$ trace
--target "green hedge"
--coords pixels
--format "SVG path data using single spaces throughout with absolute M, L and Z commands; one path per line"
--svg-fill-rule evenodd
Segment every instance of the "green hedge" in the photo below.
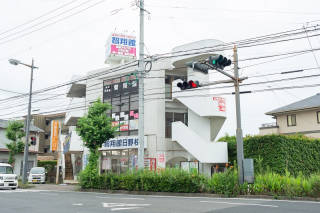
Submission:
M 284 175 L 288 171 L 296 177 L 300 172 L 304 175 L 310 175 L 314 173 L 320 172 L 320 140 L 310 138 L 300 135 L 267 135 L 263 136 L 248 136 L 244 138 L 244 152 L 245 158 L 255 158 L 255 168 L 260 171 L 261 169 L 265 171 L 269 168 L 274 172 Z M 229 159 L 236 159 L 236 155 L 235 136 L 226 136 L 218 140 L 228 142 Z M 259 164 L 259 157 L 261 160 L 260 166 L 263 168 L 258 168 Z
M 129 172 L 124 174 L 118 175 L 111 173 L 96 176 L 88 175 L 88 172 L 81 173 L 80 178 L 80 184 L 82 188 L 91 188 L 111 190 L 118 190 L 141 191 L 171 192 L 202 192 L 207 184 L 207 180 L 204 176 L 196 174 L 192 174 L 185 172 L 181 170 L 173 169 L 168 169 L 158 173 L 147 171 L 133 172 Z
M 49 161 L 38 161 L 38 167 L 43 167 L 45 168 L 47 172 L 53 171 L 55 168 L 57 164 L 57 161 L 55 160 L 51 160 Z
M 297 196 L 303 196 L 320 197 L 320 175 L 315 174 L 308 177 L 300 175 L 297 177 L 290 176 L 288 172 L 284 175 L 282 175 L 272 172 L 257 175 L 254 184 L 248 184 L 238 185 L 237 170 L 230 169 L 223 173 L 216 173 L 210 178 L 208 178 L 198 174 L 192 174 L 176 169 L 168 169 L 159 173 L 147 171 L 135 172 L 130 172 L 119 175 L 111 173 L 100 175 L 90 176 L 83 173 L 80 174 L 80 186 L 84 189 L 120 190 L 137 191 L 141 191 L 189 193 L 189 192 L 198 193 L 202 192 L 218 194 L 229 197 L 241 194 L 246 195 L 270 195 L 277 196 L 281 195 L 290 197 Z

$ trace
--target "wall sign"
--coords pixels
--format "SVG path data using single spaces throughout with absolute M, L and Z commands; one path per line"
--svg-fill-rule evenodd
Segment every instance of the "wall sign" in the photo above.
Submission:
M 101 150 L 110 150 L 125 149 L 138 148 L 139 144 L 139 141 L 138 136 L 121 136 L 109 140 L 104 143 L 100 149 Z M 144 147 L 147 148 L 147 137 L 145 137 L 144 142 Z

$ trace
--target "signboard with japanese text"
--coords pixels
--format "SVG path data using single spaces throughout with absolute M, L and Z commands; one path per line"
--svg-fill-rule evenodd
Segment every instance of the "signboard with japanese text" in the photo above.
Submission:
M 58 150 L 59 136 L 59 121 L 55 120 L 54 119 L 51 123 L 51 151 L 56 151 Z
M 166 167 L 166 163 L 165 152 L 157 152 L 157 168 L 160 169 L 165 169 Z
M 219 97 L 213 97 L 213 101 L 216 101 L 218 105 L 218 110 L 221 112 L 226 112 L 226 105 L 225 98 Z
M 139 145 L 139 141 L 138 136 L 120 136 L 109 140 L 104 143 L 100 149 L 101 150 L 112 150 L 125 149 L 129 149 L 136 148 L 137 149 Z M 147 137 L 145 137 L 144 144 L 145 148 L 147 148 Z
M 130 35 L 119 33 L 112 33 L 108 40 L 107 39 L 106 48 L 106 61 L 118 61 L 122 59 L 135 59 L 136 57 L 136 37 L 132 35 Z

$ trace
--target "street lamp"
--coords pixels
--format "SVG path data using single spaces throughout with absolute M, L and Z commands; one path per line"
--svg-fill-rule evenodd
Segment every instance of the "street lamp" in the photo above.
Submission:
M 9 59 L 9 63 L 13 65 L 18 65 L 20 64 L 28 67 L 31 68 L 30 86 L 29 95 L 28 114 L 27 113 L 26 135 L 24 151 L 23 168 L 23 173 L 22 180 L 25 185 L 27 178 L 27 172 L 28 154 L 28 148 L 30 128 L 30 124 L 31 108 L 32 90 L 33 74 L 33 70 L 39 68 L 34 66 L 34 61 L 32 58 L 32 64 L 30 65 L 23 63 L 18 60 L 14 59 Z

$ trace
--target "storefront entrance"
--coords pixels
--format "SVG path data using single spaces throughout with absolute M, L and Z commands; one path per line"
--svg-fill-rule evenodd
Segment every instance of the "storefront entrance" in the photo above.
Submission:
M 136 169 L 137 165 L 137 157 L 138 153 L 137 149 L 121 149 L 123 150 L 118 150 L 102 151 L 101 162 L 101 173 L 111 172 L 114 173 L 118 174 L 128 172 L 126 171 Z

